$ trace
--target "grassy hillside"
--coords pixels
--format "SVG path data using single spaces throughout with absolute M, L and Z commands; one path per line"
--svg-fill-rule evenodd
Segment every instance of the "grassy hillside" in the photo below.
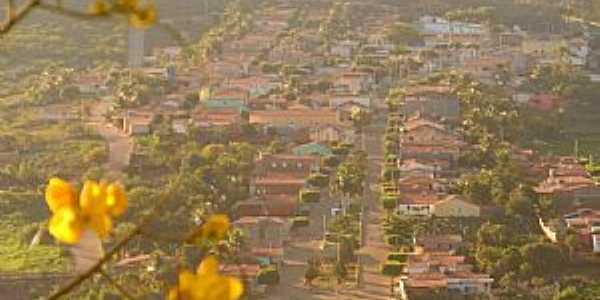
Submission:
M 25 18 L 8 32 L 0 37 L 0 96 L 11 94 L 12 89 L 20 89 L 19 83 L 22 78 L 40 71 L 49 64 L 62 64 L 76 68 L 85 68 L 104 63 L 126 63 L 127 57 L 128 28 L 126 19 L 118 17 L 103 19 L 82 19 L 39 8 L 36 8 Z M 156 26 L 149 30 L 146 39 L 147 50 L 156 47 L 171 45 L 175 43 L 172 32 L 176 31 L 188 41 L 197 40 L 206 29 L 222 11 L 225 1 L 209 0 L 157 0 L 159 19 L 168 25 Z M 87 5 L 85 0 L 63 0 L 63 6 L 79 10 L 85 10 Z

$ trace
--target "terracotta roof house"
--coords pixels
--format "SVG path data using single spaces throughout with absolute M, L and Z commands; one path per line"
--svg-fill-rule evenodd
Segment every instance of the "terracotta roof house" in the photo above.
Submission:
M 403 124 L 403 133 L 401 137 L 401 143 L 406 144 L 413 144 L 434 145 L 438 144 L 445 145 L 463 146 L 465 144 L 460 137 L 447 129 L 444 125 L 421 117 L 416 118 L 411 118 Z
M 471 265 L 465 263 L 465 257 L 452 255 L 447 252 L 426 252 L 419 255 L 410 255 L 406 269 L 407 275 L 401 277 L 395 290 L 400 299 L 408 300 L 417 296 L 427 299 L 427 295 L 431 296 L 437 290 L 443 290 L 460 296 L 464 296 L 480 294 L 489 294 L 494 280 L 488 274 L 474 273 Z
M 318 156 L 303 156 L 287 154 L 272 154 L 260 153 L 255 163 L 255 175 L 266 176 L 273 174 L 293 174 L 300 178 L 304 178 L 308 176 L 313 172 L 318 171 L 320 167 L 320 160 Z
M 440 170 L 439 166 L 428 164 L 424 162 L 420 161 L 416 159 L 406 159 L 408 160 L 403 160 L 399 167 L 399 169 L 403 177 L 425 177 L 436 178 Z
M 406 176 L 399 179 L 396 184 L 401 191 L 406 194 L 421 193 L 442 193 L 446 191 L 447 185 L 438 178 L 431 176 L 426 176 L 418 175 L 416 176 Z
M 192 118 L 192 122 L 194 126 L 203 128 L 222 127 L 234 127 L 245 122 L 242 118 L 240 111 L 235 109 L 229 110 L 224 109 L 220 110 L 198 110 L 193 113 Z
M 281 86 L 281 82 L 273 77 L 261 75 L 257 75 L 248 77 L 231 79 L 226 81 L 226 86 L 230 88 L 235 88 L 247 91 L 249 97 L 258 97 L 263 96 L 269 94 L 273 90 Z
M 309 138 L 312 142 L 321 143 L 329 143 L 333 142 L 344 143 L 354 143 L 355 139 L 355 132 L 354 128 L 347 126 L 336 125 L 328 124 L 323 125 L 310 128 Z
M 338 115 L 335 110 L 327 109 L 321 109 L 317 110 L 296 110 L 250 111 L 250 123 L 253 124 L 280 126 L 284 126 L 291 125 L 299 127 L 311 127 L 325 125 L 334 125 L 339 124 Z
M 284 175 L 280 174 L 267 174 L 265 177 L 257 176 L 251 179 L 250 190 L 252 195 L 279 195 L 283 194 L 288 195 L 298 195 L 299 191 L 305 186 L 305 179 L 297 177 L 297 174 L 288 174 Z
M 429 145 L 425 144 L 409 144 L 407 143 L 402 145 L 401 150 L 401 154 L 404 159 L 432 160 L 445 161 L 444 164 L 448 164 L 452 166 L 456 163 L 460 155 L 461 151 L 460 147 L 458 145 L 446 144 Z
M 432 214 L 437 217 L 480 217 L 480 207 L 477 205 L 467 201 L 463 197 L 456 195 L 450 195 L 443 198 L 439 201 L 433 205 Z
M 237 203 L 234 208 L 235 214 L 239 218 L 248 216 L 255 217 L 263 216 L 282 217 L 290 217 L 295 215 L 298 209 L 298 202 L 297 195 L 260 195 Z
M 563 217 L 568 229 L 575 231 L 583 245 L 585 245 L 595 253 L 600 253 L 600 210 L 584 208 L 568 214 Z
M 549 197 L 553 199 L 560 211 L 571 211 L 580 207 L 600 208 L 599 199 L 600 201 L 600 186 L 592 178 L 582 165 L 579 164 L 575 158 L 567 157 L 563 157 L 558 164 L 554 164 L 549 167 L 548 177 L 533 189 L 540 197 Z
M 459 235 L 445 234 L 447 235 L 420 235 L 415 238 L 415 247 L 417 248 L 417 252 L 447 252 L 451 254 L 457 251 L 463 244 L 463 238 Z
M 465 218 L 468 217 L 480 217 L 480 207 L 463 199 L 462 197 L 455 195 L 438 194 L 429 192 L 422 192 L 420 193 L 416 193 L 402 194 L 398 200 L 396 210 L 398 214 L 404 215 L 429 217 L 433 216 L 446 218 L 451 217 Z

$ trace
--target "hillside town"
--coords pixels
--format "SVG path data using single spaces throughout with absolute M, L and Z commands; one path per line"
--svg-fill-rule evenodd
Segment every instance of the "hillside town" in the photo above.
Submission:
M 578 11 L 584 0 L 553 4 L 542 1 L 509 1 L 496 7 L 494 1 L 445 1 L 227 0 L 199 39 L 188 44 L 172 43 L 153 47 L 151 29 L 128 28 L 127 61 L 77 68 L 52 64 L 23 83 L 27 89 L 0 90 L 0 210 L 4 217 L 0 229 L 0 298 L 14 299 L 124 299 L 182 299 L 226 299 L 183 293 L 181 269 L 201 270 L 207 256 L 219 258 L 218 273 L 243 281 L 241 299 L 372 299 L 376 300 L 529 299 L 543 300 L 594 299 L 600 298 L 600 95 L 600 25 Z M 121 182 L 129 204 L 102 241 L 84 236 L 77 245 L 62 245 L 47 220 L 59 210 L 49 202 L 48 179 L 56 177 L 80 184 L 92 180 Z M 220 240 L 195 240 L 215 215 L 225 215 L 232 226 Z M 0 70 L 0 80 L 8 80 L 18 72 Z M 174 297 L 168 288 L 177 285 Z

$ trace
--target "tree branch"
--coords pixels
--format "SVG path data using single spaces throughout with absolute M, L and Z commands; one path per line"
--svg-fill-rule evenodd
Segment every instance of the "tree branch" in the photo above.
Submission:
M 17 8 L 14 0 L 9 0 L 7 7 L 7 19 L 0 24 L 0 34 L 6 33 L 18 22 L 22 19 L 36 6 L 40 4 L 38 0 L 30 0 L 20 8 Z
M 154 208 L 151 213 L 143 217 L 143 218 L 139 225 L 134 228 L 131 232 L 120 241 L 108 252 L 92 267 L 87 271 L 75 278 L 65 286 L 47 298 L 50 300 L 56 300 L 66 295 L 75 288 L 91 277 L 96 273 L 101 272 L 102 266 L 110 260 L 134 238 L 142 232 L 142 228 L 150 224 L 157 214 L 158 215 L 163 207 L 170 198 L 172 193 L 171 188 L 162 194 L 158 203 Z

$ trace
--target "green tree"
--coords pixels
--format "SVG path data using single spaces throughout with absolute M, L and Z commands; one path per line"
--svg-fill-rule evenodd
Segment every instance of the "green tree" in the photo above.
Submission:
M 566 264 L 566 258 L 561 248 L 556 245 L 542 242 L 538 242 L 525 245 L 520 249 L 521 254 L 525 263 L 525 270 L 532 273 L 525 276 L 530 275 L 547 276 L 553 274 L 557 274 Z
M 337 170 L 335 183 L 339 191 L 347 195 L 351 196 L 358 196 L 362 194 L 363 190 L 363 186 L 366 178 L 366 174 L 363 166 L 354 161 L 346 161 L 339 166 Z
M 390 40 L 393 44 L 397 46 L 412 45 L 421 41 L 421 36 L 419 32 L 415 28 L 413 25 L 405 23 L 396 23 L 385 28 L 385 34 L 388 40 Z
M 345 265 L 346 264 L 341 261 L 338 261 L 335 266 L 334 273 L 335 276 L 337 280 L 338 284 L 342 284 L 345 280 L 347 277 L 348 273 L 347 269 Z
M 571 286 L 561 290 L 551 299 L 554 300 L 584 300 L 591 299 L 585 297 L 578 292 L 577 288 Z

